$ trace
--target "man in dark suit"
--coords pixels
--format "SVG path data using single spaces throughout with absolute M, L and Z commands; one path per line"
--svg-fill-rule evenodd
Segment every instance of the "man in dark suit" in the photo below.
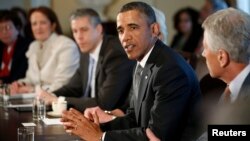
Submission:
M 208 123 L 223 124 L 240 124 L 244 123 L 239 119 L 244 119 L 245 117 L 241 117 L 236 115 L 242 115 L 245 113 L 249 113 L 249 108 L 245 108 L 244 104 L 249 106 L 250 74 L 250 67 L 249 63 L 250 53 L 249 51 L 250 47 L 250 20 L 250 16 L 242 11 L 233 8 L 229 8 L 217 12 L 213 14 L 206 19 L 203 24 L 204 32 L 204 37 L 203 42 L 204 50 L 201 56 L 205 57 L 208 68 L 210 75 L 214 78 L 218 78 L 225 82 L 227 85 L 224 92 L 221 97 L 218 106 L 212 105 L 216 110 L 212 116 L 214 118 L 209 119 Z M 207 140 L 207 133 L 205 133 L 197 140 L 202 141 Z M 237 104 L 244 105 L 242 107 Z
M 61 99 L 65 99 L 69 105 L 74 107 L 80 110 L 83 110 L 88 107 L 98 106 L 109 109 L 113 109 L 123 105 L 128 95 L 128 92 L 130 88 L 132 79 L 132 74 L 134 62 L 130 61 L 127 57 L 126 54 L 122 48 L 118 38 L 111 36 L 103 35 L 103 28 L 98 14 L 94 10 L 90 9 L 77 9 L 71 16 L 71 26 L 74 37 L 82 53 L 81 55 L 80 66 L 77 70 L 74 75 L 71 79 L 66 85 L 59 89 L 54 92 L 53 91 L 54 95 L 48 93 L 44 91 L 41 92 L 39 97 L 50 103 Z
M 156 22 L 154 11 L 148 4 L 141 2 L 132 2 L 123 6 L 117 17 L 117 28 L 120 40 L 126 52 L 129 59 L 138 61 L 134 72 L 133 81 L 132 98 L 131 103 L 126 115 L 123 117 L 117 118 L 110 122 L 101 125 L 101 128 L 98 124 L 98 117 L 93 113 L 93 122 L 91 122 L 80 113 L 73 109 L 64 112 L 62 116 L 62 120 L 67 132 L 69 132 L 79 136 L 85 140 L 103 140 L 107 141 L 120 140 L 148 140 L 145 132 L 146 128 L 152 130 L 155 135 L 162 140 L 172 140 L 170 141 L 180 140 L 181 137 L 189 119 L 191 113 L 200 98 L 200 94 L 198 82 L 192 69 L 180 55 L 179 55 L 160 41 L 157 37 L 159 30 L 159 26 Z
M 25 54 L 28 49 L 30 42 L 30 40 L 25 38 L 20 35 L 21 22 L 16 13 L 12 12 L 8 10 L 1 10 L 0 13 L 0 80 L 4 83 L 11 83 L 16 80 L 25 76 L 25 73 L 27 69 L 28 64 L 27 61 Z

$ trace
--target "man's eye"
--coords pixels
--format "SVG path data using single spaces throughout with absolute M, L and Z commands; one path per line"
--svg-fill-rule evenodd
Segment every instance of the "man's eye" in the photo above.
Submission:
M 129 27 L 132 29 L 136 29 L 138 27 L 134 26 Z
M 123 31 L 118 29 L 117 31 L 119 34 L 123 33 Z

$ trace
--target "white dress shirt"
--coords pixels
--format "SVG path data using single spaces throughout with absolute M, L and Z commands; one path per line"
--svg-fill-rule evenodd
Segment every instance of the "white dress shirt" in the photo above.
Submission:
M 250 71 L 250 64 L 249 64 L 233 79 L 229 84 L 229 88 L 231 93 L 230 97 L 232 103 L 233 102 L 237 99 L 238 96 L 243 83 Z
M 101 49 L 101 47 L 103 40 L 101 40 L 98 44 L 96 48 L 95 48 L 93 52 L 90 53 L 90 58 L 91 56 L 94 60 L 92 76 L 90 81 L 91 93 L 91 97 L 94 98 L 95 96 L 95 83 L 96 77 L 95 73 L 96 75 L 96 71 L 97 63 L 99 58 L 99 54 Z
M 143 58 L 142 60 L 137 62 L 137 65 L 139 63 L 140 64 L 142 68 L 144 68 L 149 57 L 154 47 L 154 45 Z

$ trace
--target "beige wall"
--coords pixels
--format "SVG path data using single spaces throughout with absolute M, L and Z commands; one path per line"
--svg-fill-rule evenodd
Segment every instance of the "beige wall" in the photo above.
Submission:
M 182 7 L 191 6 L 197 9 L 200 9 L 204 1 L 202 0 L 141 0 L 149 3 L 160 9 L 165 13 L 166 17 L 169 35 L 168 37 L 168 41 L 170 42 L 172 38 L 175 31 L 173 29 L 173 23 L 172 18 L 175 12 Z M 68 19 L 70 14 L 74 9 L 82 7 L 85 7 L 83 3 L 80 2 L 80 0 L 52 0 L 52 8 L 54 9 L 58 16 L 61 24 L 65 33 L 68 34 L 70 33 L 70 26 L 69 21 Z M 133 0 L 113 0 L 112 4 L 110 4 L 106 10 L 107 15 L 109 19 L 114 20 L 118 11 L 122 5 Z
M 191 6 L 197 9 L 200 9 L 202 4 L 203 4 L 204 0 L 140 0 L 151 4 L 165 13 L 166 17 L 169 35 L 168 37 L 168 41 L 171 41 L 172 38 L 174 33 L 173 27 L 173 23 L 172 18 L 175 12 L 182 7 Z M 77 8 L 83 7 L 87 7 L 80 1 L 82 0 L 51 0 L 51 8 L 53 8 L 57 15 L 62 26 L 64 33 L 68 35 L 70 34 L 70 27 L 69 16 L 71 12 Z M 105 9 L 106 14 L 109 20 L 116 20 L 116 15 L 118 12 L 121 6 L 128 2 L 132 1 L 136 1 L 134 0 L 112 0 L 112 3 L 107 6 L 107 9 Z M 13 6 L 19 6 L 23 7 L 27 9 L 32 5 L 30 4 L 32 0 L 1 0 L 0 5 L 0 9 L 2 8 L 9 8 Z
M 70 25 L 69 18 L 70 14 L 73 10 L 84 6 L 77 0 L 52 0 L 51 5 L 51 6 L 56 13 L 59 19 L 61 25 L 65 34 L 69 35 L 70 33 Z
M 169 44 L 175 32 L 173 28 L 173 16 L 178 9 L 189 6 L 197 9 L 198 10 L 202 7 L 204 0 L 155 0 L 155 6 L 160 9 L 165 13 L 168 29 L 169 34 L 168 39 L 169 43 L 168 41 Z

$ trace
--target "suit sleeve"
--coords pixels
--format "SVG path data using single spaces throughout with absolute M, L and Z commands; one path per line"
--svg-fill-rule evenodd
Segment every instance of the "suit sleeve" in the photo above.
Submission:
M 65 99 L 71 103 L 77 109 L 82 111 L 83 110 L 89 107 L 99 106 L 103 109 L 108 110 L 112 110 L 120 105 L 123 105 L 126 98 L 127 98 L 128 92 L 130 88 L 132 77 L 133 63 L 126 58 L 128 57 L 123 54 L 111 51 L 106 54 L 107 58 L 104 58 L 101 70 L 103 74 L 99 76 L 98 77 L 96 81 L 97 81 L 98 85 L 98 93 L 97 93 L 95 98 L 92 98 L 84 97 L 80 99 L 79 98 L 69 97 Z M 101 78 L 99 77 L 104 77 L 105 74 L 105 78 Z
M 137 125 L 135 115 L 133 108 L 128 108 L 126 115 L 122 117 L 118 117 L 111 121 L 106 123 L 101 124 L 101 130 L 107 132 L 105 131 L 118 130 L 123 130 L 137 127 Z
M 112 40 L 105 45 L 109 46 L 103 51 L 104 55 L 100 67 L 100 72 L 96 79 L 96 88 L 98 89 L 95 98 L 82 97 L 83 98 L 75 98 L 76 93 L 79 93 L 79 90 L 73 92 L 69 92 L 74 87 L 79 87 L 80 79 L 79 81 L 80 75 L 75 75 L 71 81 L 66 87 L 62 88 L 65 92 L 67 89 L 68 94 L 66 95 L 71 95 L 71 97 L 66 97 L 66 99 L 72 106 L 81 111 L 89 107 L 97 106 L 97 105 L 106 110 L 113 110 L 113 109 L 123 105 L 126 98 L 127 98 L 129 90 L 131 85 L 134 62 L 128 59 L 118 40 Z M 63 95 L 62 90 L 59 90 L 55 93 L 62 93 L 59 95 Z M 83 73 L 78 71 L 78 74 Z
M 53 92 L 58 96 L 71 97 L 80 97 L 82 95 L 83 91 L 82 84 L 82 80 L 80 79 L 81 77 L 81 70 L 82 69 L 78 68 L 73 76 L 68 83 L 61 88 Z
M 118 140 L 122 138 L 122 140 L 148 140 L 145 132 L 145 128 L 150 128 L 156 136 L 162 140 L 169 140 L 173 141 L 180 140 L 184 126 L 187 121 L 187 116 L 188 110 L 191 91 L 191 85 L 189 81 L 187 76 L 180 67 L 171 66 L 169 67 L 162 67 L 153 74 L 150 82 L 149 83 L 148 90 L 150 94 L 148 94 L 149 98 L 153 100 L 152 107 L 151 105 L 149 119 L 146 127 L 141 127 L 124 130 L 110 131 L 106 132 L 105 141 L 109 141 Z M 144 101 L 141 103 L 145 107 L 150 104 Z M 141 114 L 147 114 L 146 111 L 141 111 Z
M 124 104 L 129 92 L 132 80 L 132 75 L 133 67 L 134 63 L 129 60 L 128 60 L 127 56 L 123 53 L 116 51 L 116 53 L 111 53 L 107 56 L 109 56 L 105 61 L 104 59 L 105 64 L 103 64 L 103 65 L 105 72 L 103 72 L 107 75 L 105 79 L 99 87 L 100 87 L 98 91 L 98 96 L 96 100 L 97 104 L 103 109 L 108 110 L 112 110 L 118 106 L 120 106 Z

